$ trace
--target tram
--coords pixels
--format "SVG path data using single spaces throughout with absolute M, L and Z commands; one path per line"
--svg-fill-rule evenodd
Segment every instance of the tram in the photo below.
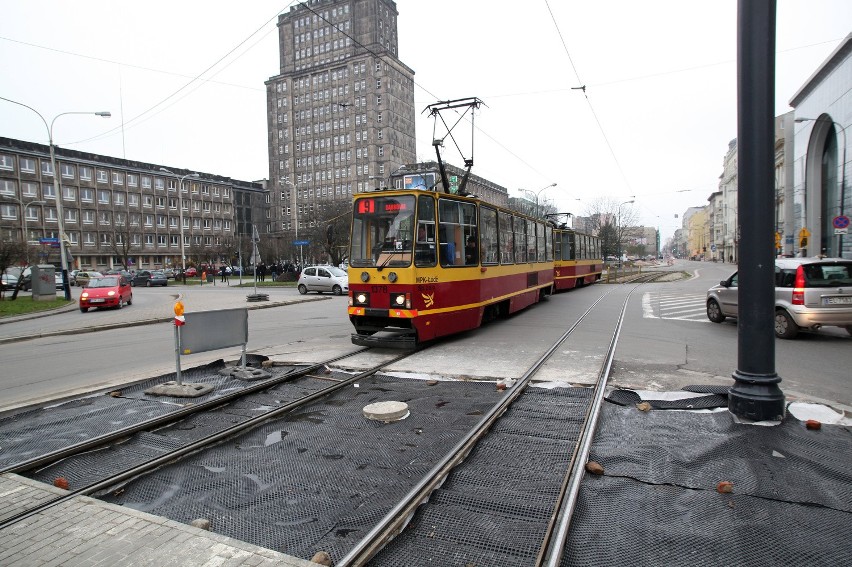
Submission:
M 355 330 L 351 340 L 355 345 L 397 348 L 413 348 L 425 341 L 479 327 L 483 322 L 524 309 L 551 294 L 554 288 L 554 227 L 551 222 L 533 218 L 483 202 L 476 197 L 421 189 L 378 191 L 355 195 L 349 261 L 349 316 Z
M 603 269 L 603 261 L 600 238 L 596 236 L 582 233 L 569 229 L 558 228 L 554 230 L 553 246 L 554 250 L 554 287 L 556 291 L 561 291 L 592 284 L 600 280 Z

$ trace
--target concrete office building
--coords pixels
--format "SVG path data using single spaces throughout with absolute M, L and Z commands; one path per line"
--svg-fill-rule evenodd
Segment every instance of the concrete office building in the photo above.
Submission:
M 55 147 L 56 162 L 61 178 L 58 188 L 51 164 L 49 146 L 0 137 L 0 240 L 21 241 L 21 231 L 29 244 L 41 246 L 38 261 L 60 265 L 58 246 L 53 240 L 60 238 L 57 199 L 61 196 L 65 239 L 70 259 L 68 269 L 80 268 L 102 270 L 121 267 L 121 256 L 126 256 L 137 270 L 181 267 L 180 240 L 182 233 L 188 264 L 225 259 L 236 253 L 236 245 L 241 239 L 250 242 L 251 226 L 266 217 L 264 185 L 200 172 L 198 177 L 184 177 L 183 190 L 179 195 L 180 178 L 196 172 L 173 166 L 163 166 Z
M 298 231 L 313 226 L 315 215 L 325 204 L 335 200 L 351 201 L 352 194 L 388 184 L 390 177 L 401 165 L 415 162 L 415 121 L 413 71 L 399 60 L 396 3 L 390 0 L 306 0 L 278 17 L 280 72 L 266 82 L 268 131 L 270 219 L 266 227 L 266 233 L 288 242 L 298 241 Z

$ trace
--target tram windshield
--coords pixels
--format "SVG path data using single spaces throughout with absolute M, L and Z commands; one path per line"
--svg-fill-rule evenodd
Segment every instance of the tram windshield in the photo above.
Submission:
M 350 258 L 350 266 L 355 267 L 400 267 L 410 265 L 413 251 L 415 198 L 412 194 L 399 196 L 376 196 L 362 197 L 355 200 L 354 205 Z

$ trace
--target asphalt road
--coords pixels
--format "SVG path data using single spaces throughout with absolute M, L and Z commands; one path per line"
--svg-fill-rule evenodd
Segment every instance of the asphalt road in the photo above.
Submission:
M 612 321 L 626 300 L 626 319 L 613 369 L 613 383 L 617 386 L 660 391 L 675 390 L 689 384 L 730 384 L 738 362 L 736 322 L 710 323 L 704 314 L 704 291 L 734 271 L 732 265 L 681 261 L 670 269 L 687 271 L 692 277 L 674 282 L 634 285 L 597 285 L 560 294 L 521 313 L 446 340 L 391 367 L 392 371 L 465 378 L 516 378 L 595 301 L 605 296 L 565 345 L 559 348 L 543 372 L 542 379 L 580 384 L 591 383 L 610 338 Z M 71 329 L 70 334 L 0 344 L 4 378 L 0 384 L 0 411 L 30 401 L 53 398 L 174 372 L 175 362 L 172 322 L 133 326 L 128 323 L 140 319 L 169 318 L 177 287 L 134 289 L 134 304 L 122 310 L 81 312 L 77 310 L 38 319 L 0 325 L 0 338 L 36 332 L 49 333 Z M 295 289 L 277 288 L 269 291 L 271 308 L 250 310 L 248 351 L 263 354 L 283 362 L 313 362 L 360 349 L 350 343 L 351 326 L 346 315 L 347 297 L 323 296 L 322 301 L 299 302 L 317 295 L 299 296 Z M 776 372 L 782 379 L 781 387 L 789 400 L 816 401 L 852 413 L 852 391 L 848 386 L 852 356 L 852 338 L 842 329 L 824 329 L 817 333 L 804 333 L 795 341 L 775 340 Z M 245 295 L 253 290 L 204 287 L 187 289 L 187 311 L 245 306 Z M 182 357 L 184 368 L 220 358 L 237 359 L 239 347 Z M 369 364 L 370 353 L 349 364 L 354 368 Z

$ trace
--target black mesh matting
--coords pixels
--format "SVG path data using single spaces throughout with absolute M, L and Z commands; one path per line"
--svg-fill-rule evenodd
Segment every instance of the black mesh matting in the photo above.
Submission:
M 244 389 L 255 384 L 218 375 L 218 370 L 225 366 L 222 360 L 210 364 L 182 371 L 182 382 L 187 383 L 199 382 L 213 385 L 214 389 L 211 393 L 195 398 L 176 398 L 161 396 L 149 396 L 143 392 L 153 386 L 174 379 L 174 374 L 164 375 L 131 385 L 68 401 L 52 406 L 23 411 L 0 419 L 0 468 L 5 468 L 51 452 L 177 411 L 187 403 L 198 403 L 217 398 L 238 389 Z M 269 368 L 275 378 L 293 372 L 291 367 L 282 366 Z
M 468 432 L 484 413 L 506 394 L 497 390 L 492 382 L 429 382 L 377 376 L 360 381 L 293 413 L 261 425 L 257 429 L 113 490 L 103 499 L 187 523 L 198 518 L 210 519 L 212 531 L 307 559 L 320 549 L 329 552 L 333 558 L 341 557 Z M 408 402 L 411 415 L 400 421 L 386 424 L 363 418 L 362 410 L 367 404 L 389 400 Z M 262 396 L 241 401 L 238 408 L 228 406 L 222 410 L 238 409 L 234 415 L 252 411 L 250 404 L 271 405 L 283 394 L 267 392 Z M 194 420 L 155 432 L 163 437 L 176 438 L 195 431 Z
M 427 505 L 418 510 L 408 527 L 371 561 L 370 565 L 407 567 L 419 565 L 464 566 L 526 566 L 532 564 L 544 538 L 545 530 L 571 457 L 590 400 L 591 390 L 582 388 L 559 388 L 550 390 L 530 388 L 501 418 L 461 465 L 452 472 L 443 486 L 432 494 Z
M 852 560 L 852 457 L 852 431 L 847 427 L 825 426 L 819 431 L 808 431 L 802 423 L 789 415 L 779 427 L 737 425 L 727 411 L 711 414 L 648 412 L 606 404 L 603 409 L 600 425 L 590 457 L 604 465 L 605 476 L 585 475 L 562 566 L 613 565 L 752 565 L 756 566 L 819 565 L 849 565 Z M 733 482 L 733 493 L 719 494 L 715 488 L 719 481 Z

